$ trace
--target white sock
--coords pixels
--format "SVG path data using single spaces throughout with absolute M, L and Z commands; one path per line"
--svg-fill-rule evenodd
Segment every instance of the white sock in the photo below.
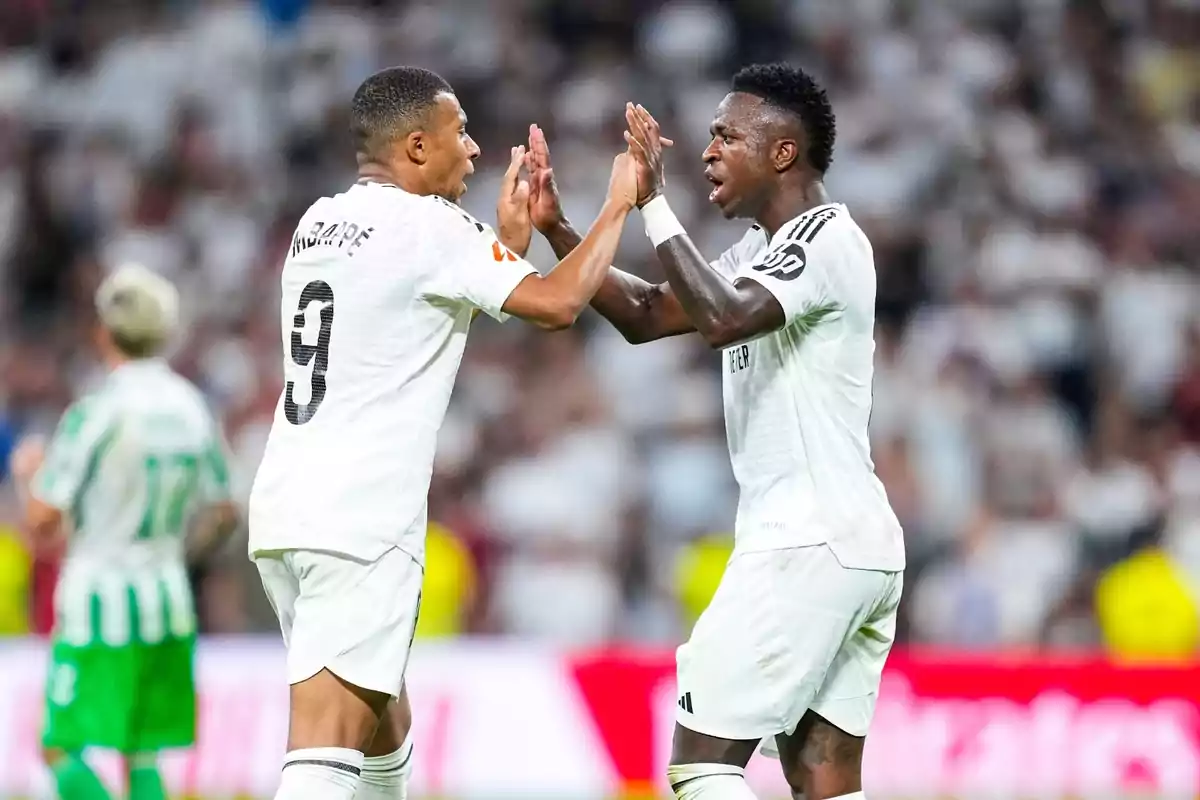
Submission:
M 743 769 L 734 766 L 721 764 L 689 764 L 668 766 L 668 778 L 675 796 L 679 800 L 758 800 L 745 782 Z
M 412 769 L 412 759 L 413 747 L 411 740 L 407 740 L 398 750 L 386 756 L 364 758 L 361 778 L 354 796 L 355 800 L 405 800 L 407 792 L 407 781 Z
M 309 748 L 291 751 L 286 756 L 280 784 L 274 800 L 353 800 L 362 769 L 364 755 L 355 749 L 331 748 Z

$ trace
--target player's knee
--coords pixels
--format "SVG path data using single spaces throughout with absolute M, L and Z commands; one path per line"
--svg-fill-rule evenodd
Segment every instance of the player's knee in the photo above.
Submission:
M 411 710 L 406 692 L 403 690 L 399 698 L 389 704 L 365 753 L 369 757 L 377 757 L 389 755 L 396 752 L 406 743 L 412 723 Z
M 364 751 L 373 738 L 390 699 L 388 695 L 354 686 L 342 680 L 327 670 L 323 670 L 316 675 L 291 687 L 291 719 L 289 741 L 289 750 L 317 747 L 338 747 Z
M 781 760 L 784 776 L 794 795 L 803 796 L 809 800 L 821 800 L 851 796 L 861 790 L 861 768 L 865 739 L 847 733 L 813 712 L 808 712 L 789 745 L 781 748 Z
M 696 763 L 694 764 L 673 764 L 667 768 L 668 779 L 675 797 L 679 800 L 757 800 L 745 781 L 744 769 L 736 766 L 717 763 Z

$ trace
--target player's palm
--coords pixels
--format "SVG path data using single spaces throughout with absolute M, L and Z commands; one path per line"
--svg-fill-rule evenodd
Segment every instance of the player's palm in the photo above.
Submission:
M 530 125 L 529 146 L 526 156 L 526 167 L 529 174 L 530 187 L 529 208 L 532 224 L 540 232 L 545 234 L 551 231 L 565 219 L 550 160 L 550 153 L 544 133 L 537 125 Z
M 614 160 L 610 181 L 608 196 L 610 200 L 625 204 L 631 209 L 637 204 L 639 189 L 636 162 L 631 152 L 627 151 L 618 155 Z
M 657 122 L 642 106 L 626 103 L 626 119 L 628 127 L 625 137 L 636 165 L 638 187 L 637 206 L 641 207 L 661 193 L 665 184 L 665 172 L 663 158 L 663 150 L 674 145 L 673 140 L 662 136 Z
M 561 222 L 564 216 L 561 205 L 561 200 L 554 179 L 552 170 L 546 169 L 532 174 L 530 179 L 531 187 L 529 210 L 533 227 L 543 234 L 550 231 Z
M 511 250 L 523 256 L 528 250 L 532 236 L 532 226 L 530 212 L 530 183 L 520 178 L 520 170 L 525 161 L 525 147 L 512 148 L 510 165 L 504 176 L 497 205 L 497 235 L 501 242 Z

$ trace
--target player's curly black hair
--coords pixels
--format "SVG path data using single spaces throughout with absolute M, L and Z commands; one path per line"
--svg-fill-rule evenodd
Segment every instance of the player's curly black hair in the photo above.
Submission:
M 441 93 L 453 93 L 453 89 L 447 81 L 432 71 L 416 67 L 398 66 L 382 70 L 368 77 L 357 89 L 351 102 L 350 115 L 350 128 L 357 152 L 368 155 L 375 153 L 378 146 L 404 136 L 423 121 Z
M 802 123 L 809 143 L 806 157 L 810 166 L 822 174 L 827 171 L 832 161 L 836 132 L 834 112 L 825 90 L 804 70 L 786 63 L 767 63 L 747 66 L 736 73 L 732 81 L 732 90 L 754 95 L 777 107 L 797 115 Z

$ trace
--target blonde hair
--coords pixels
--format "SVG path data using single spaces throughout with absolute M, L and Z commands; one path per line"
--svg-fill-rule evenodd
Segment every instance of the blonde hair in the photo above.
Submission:
M 175 331 L 178 323 L 178 291 L 170 281 L 145 267 L 133 264 L 118 268 L 102 282 L 95 295 L 95 303 L 100 322 L 112 337 L 115 344 L 125 355 L 134 358 L 150 357 L 161 351 Z

